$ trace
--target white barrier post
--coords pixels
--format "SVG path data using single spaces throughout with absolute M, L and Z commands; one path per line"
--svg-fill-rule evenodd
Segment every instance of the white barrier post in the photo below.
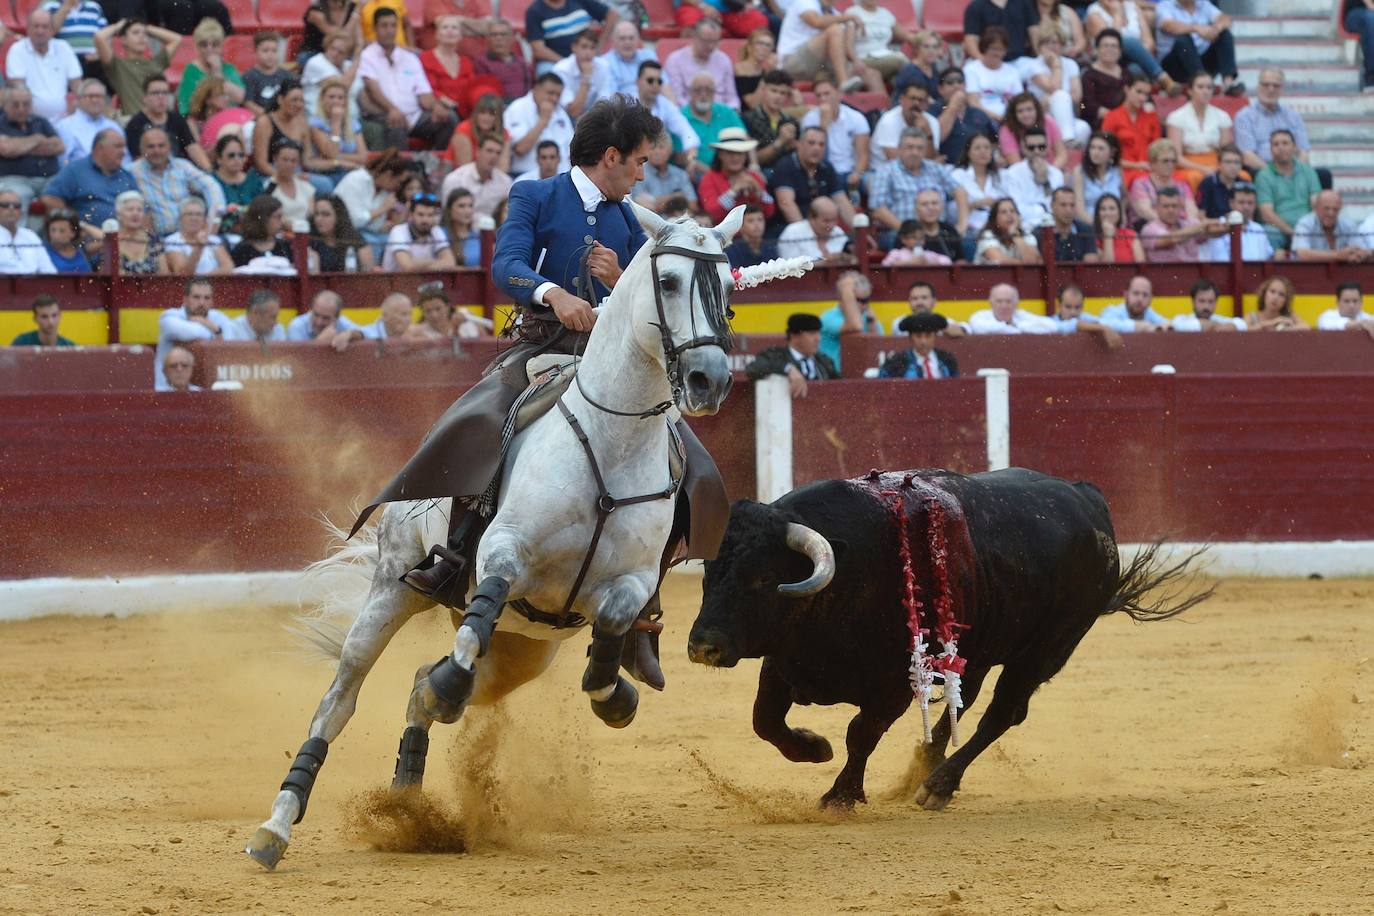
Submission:
M 792 402 L 788 379 L 782 375 L 768 375 L 754 384 L 756 422 L 755 427 L 757 498 L 760 502 L 769 503 L 793 489 Z
M 1010 468 L 1009 372 L 1000 368 L 980 369 L 977 374 L 985 379 L 988 470 L 992 471 Z

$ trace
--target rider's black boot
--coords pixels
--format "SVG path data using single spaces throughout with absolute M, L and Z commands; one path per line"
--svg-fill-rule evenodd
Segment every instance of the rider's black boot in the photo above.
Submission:
M 465 598 L 468 577 L 466 558 L 446 546 L 435 545 L 424 562 L 404 574 L 400 579 L 404 584 L 423 595 L 449 608 L 459 607 Z
M 662 691 L 666 684 L 659 660 L 658 637 L 664 627 L 659 621 L 662 616 L 659 594 L 655 593 L 632 626 L 627 636 L 622 654 L 621 665 L 632 677 L 656 690 Z

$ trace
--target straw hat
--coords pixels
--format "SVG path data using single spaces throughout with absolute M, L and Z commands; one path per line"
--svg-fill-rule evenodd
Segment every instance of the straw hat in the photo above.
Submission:
M 715 150 L 748 153 L 756 149 L 758 142 L 749 137 L 745 129 L 737 127 L 728 127 L 720 131 L 716 141 L 709 145 Z

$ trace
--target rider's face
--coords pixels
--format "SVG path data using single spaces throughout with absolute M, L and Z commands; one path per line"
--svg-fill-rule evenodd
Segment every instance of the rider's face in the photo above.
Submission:
M 618 200 L 623 199 L 637 183 L 644 179 L 644 165 L 647 161 L 652 144 L 649 140 L 644 140 L 629 156 L 624 156 L 613 148 L 609 149 L 603 161 L 607 166 L 607 180 L 610 186 L 607 190 L 607 199 Z

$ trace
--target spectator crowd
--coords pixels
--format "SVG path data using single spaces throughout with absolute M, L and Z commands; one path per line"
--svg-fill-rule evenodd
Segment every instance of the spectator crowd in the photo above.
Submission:
M 1283 72 L 1265 68 L 1246 105 L 1229 18 L 1208 0 L 1097 0 L 1089 5 L 1047 0 L 971 0 L 960 43 L 909 26 L 875 0 L 838 9 L 821 0 L 681 0 L 675 5 L 681 45 L 662 55 L 641 38 L 642 6 L 611 0 L 534 0 L 525 11 L 523 37 L 503 18 L 469 15 L 459 0 L 429 0 L 417 11 L 400 0 L 312 0 L 298 36 L 257 29 L 238 64 L 225 58 L 231 18 L 218 0 L 181 4 L 48 0 L 33 7 L 5 55 L 0 124 L 0 273 L 227 274 L 296 272 L 301 234 L 308 271 L 441 271 L 481 264 L 480 229 L 500 224 L 511 184 L 567 171 L 574 123 L 591 104 L 617 93 L 637 99 L 667 125 L 632 196 L 665 216 L 688 214 L 708 225 L 744 204 L 744 227 L 727 253 L 736 267 L 799 254 L 833 266 L 855 263 L 860 237 L 882 265 L 1039 264 L 1046 255 L 1059 261 L 1164 263 L 1229 260 L 1235 224 L 1244 260 L 1365 261 L 1374 247 L 1374 219 L 1350 220 L 1328 175 L 1314 168 L 1303 117 L 1283 102 Z M 990 309 L 967 324 L 973 333 L 1087 330 L 1109 337 L 1129 330 L 1116 314 L 1029 319 L 1009 287 L 988 290 Z M 234 325 L 188 301 L 180 315 L 165 318 L 158 363 L 200 332 L 258 336 L 269 324 L 264 302 Z M 387 336 L 386 313 L 369 331 L 315 304 L 290 327 L 339 347 L 358 337 Z M 822 323 L 817 352 L 839 358 L 833 335 L 869 326 L 855 273 Z M 899 371 L 937 377 L 958 372 L 932 345 L 912 355 Z M 806 382 L 824 375 L 804 349 L 787 354 Z M 447 334 L 470 323 L 436 315 L 415 327 Z M 914 336 L 956 333 L 917 315 L 908 324 Z M 188 40 L 195 51 L 177 71 L 171 63 Z M 1122 300 L 1134 331 L 1158 323 L 1138 317 Z M 1227 324 L 1196 314 L 1198 330 Z
M 661 118 L 668 130 L 633 197 L 660 212 L 713 222 L 740 203 L 756 218 L 731 254 L 736 266 L 802 253 L 835 265 L 855 260 L 855 220 L 869 219 L 871 255 L 885 264 L 1024 264 L 1042 261 L 1170 262 L 1229 259 L 1230 225 L 1240 224 L 1243 259 L 1365 260 L 1374 244 L 1374 221 L 1347 218 L 1328 177 L 1312 167 L 1303 117 L 1283 102 L 1283 73 L 1262 70 L 1254 99 L 1231 116 L 1216 96 L 1242 97 L 1230 18 L 1207 0 L 1100 0 L 1082 8 L 1055 0 L 971 0 L 961 42 L 951 45 L 870 0 L 840 10 L 818 0 L 679 0 L 675 25 L 684 37 L 661 56 L 641 39 L 639 5 L 595 0 L 535 0 L 525 9 L 523 39 L 504 18 L 466 16 L 461 0 L 430 0 L 413 12 L 400 0 L 316 0 L 304 11 L 299 38 L 258 29 L 235 64 L 224 57 L 230 18 L 218 0 L 201 0 L 134 18 L 112 0 L 49 0 L 32 8 L 5 56 L 0 132 L 0 210 L 13 211 L 0 228 L 0 271 L 14 273 L 99 271 L 108 256 L 124 274 L 294 271 L 290 235 L 307 234 L 309 270 L 439 270 L 480 264 L 480 227 L 500 223 L 510 184 L 566 171 L 574 122 L 593 103 L 617 92 L 637 99 Z M 176 73 L 170 63 L 188 39 L 195 52 Z M 1052 228 L 1054 244 L 1041 246 L 1034 233 Z

